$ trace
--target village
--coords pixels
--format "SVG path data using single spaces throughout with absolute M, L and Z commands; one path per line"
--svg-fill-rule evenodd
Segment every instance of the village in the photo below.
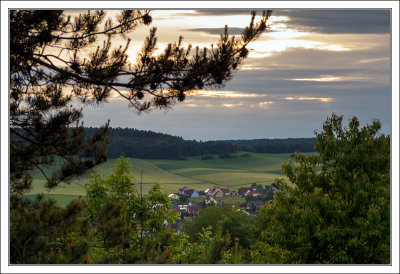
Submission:
M 179 188 L 177 193 L 171 193 L 168 196 L 172 204 L 172 209 L 178 213 L 181 218 L 171 225 L 171 228 L 176 230 L 179 234 L 179 229 L 183 221 L 193 218 L 203 209 L 210 206 L 234 206 L 246 214 L 254 217 L 257 211 L 268 203 L 272 201 L 274 194 L 280 188 L 274 183 L 264 186 L 254 183 L 249 187 L 240 187 L 237 191 L 217 186 L 201 191 L 186 186 Z M 230 197 L 235 197 L 239 197 L 237 199 L 227 198 Z

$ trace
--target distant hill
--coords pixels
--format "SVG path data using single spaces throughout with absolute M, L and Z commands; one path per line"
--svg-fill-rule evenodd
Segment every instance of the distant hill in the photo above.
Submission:
M 315 138 L 287 138 L 285 139 L 264 139 L 242 140 L 230 140 L 226 141 L 235 145 L 237 150 L 242 151 L 261 153 L 283 153 L 306 152 L 314 152 L 314 146 L 318 140 Z
M 228 157 L 232 153 L 239 151 L 262 153 L 294 153 L 295 151 L 304 152 L 313 152 L 316 139 L 312 138 L 265 139 L 243 140 L 234 140 L 204 141 L 185 140 L 181 137 L 145 130 L 131 128 L 110 128 L 108 135 L 111 140 L 108 150 L 108 158 L 115 158 L 120 156 L 131 157 L 146 159 L 183 159 L 187 156 L 192 156 L 218 154 L 222 157 Z M 86 132 L 90 135 L 94 133 L 97 128 L 86 128 Z
M 150 131 L 141 130 L 130 128 L 110 128 L 108 135 L 111 140 L 108 150 L 108 158 L 114 158 L 122 155 L 126 157 L 133 157 L 147 159 L 182 159 L 186 156 L 194 156 L 212 154 L 232 153 L 236 151 L 235 145 L 229 142 L 221 141 L 212 141 L 202 142 L 185 140 L 181 137 Z M 93 128 L 86 128 L 89 135 L 97 129 Z

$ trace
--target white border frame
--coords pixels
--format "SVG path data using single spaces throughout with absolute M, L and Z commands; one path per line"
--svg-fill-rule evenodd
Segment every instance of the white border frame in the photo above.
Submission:
M 212 8 L 227 8 L 227 2 L 217 1 L 99 1 L 1 1 L 1 8 L 1 130 L 1 214 L 1 273 L 111 273 L 115 272 L 122 273 L 138 272 L 143 273 L 204 273 L 209 272 L 232 273 L 263 273 L 267 272 L 278 273 L 359 273 L 399 273 L 399 166 L 399 82 L 398 78 L 399 68 L 399 3 L 395 1 L 270 1 L 229 1 L 229 8 L 246 8 L 263 9 L 286 8 L 294 9 L 299 8 L 327 9 L 331 8 L 378 9 L 392 9 L 392 127 L 391 135 L 392 141 L 391 151 L 392 167 L 391 181 L 392 185 L 392 266 L 366 265 L 353 266 L 299 265 L 268 266 L 262 265 L 229 265 L 225 266 L 197 265 L 190 266 L 154 265 L 127 265 L 89 265 L 38 266 L 34 265 L 22 266 L 8 266 L 8 207 L 8 181 L 9 165 L 8 148 L 9 143 L 8 124 L 8 75 L 8 9 L 66 8 L 73 9 L 96 8 L 111 9 L 117 7 L 123 9 L 135 8 L 140 9 L 150 8 L 159 9 L 191 9 L 208 7 L 212 4 Z

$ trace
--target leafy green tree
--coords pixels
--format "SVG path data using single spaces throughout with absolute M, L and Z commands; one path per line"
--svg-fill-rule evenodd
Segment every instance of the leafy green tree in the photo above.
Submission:
M 390 137 L 378 133 L 381 126 L 378 120 L 359 129 L 359 121 L 355 116 L 349 123 L 348 128 L 342 126 L 342 116 L 333 115 L 323 124 L 323 132 L 315 133 L 318 141 L 315 147 L 318 154 L 307 156 L 296 153 L 295 162 L 284 163 L 283 169 L 290 181 L 290 185 L 282 180 L 278 183 L 285 189 L 275 193 L 275 201 L 260 212 L 259 216 L 263 228 L 262 240 L 253 246 L 252 259 L 254 263 L 346 263 L 359 264 L 390 263 Z
M 155 239 L 165 232 L 164 221 L 172 223 L 179 217 L 171 208 L 171 204 L 167 194 L 163 193 L 159 184 L 155 184 L 145 196 L 138 193 L 131 170 L 131 166 L 128 159 L 121 157 L 113 169 L 113 173 L 104 178 L 98 174 L 91 175 L 91 180 L 86 186 L 87 191 L 88 209 L 88 213 L 92 222 L 96 229 L 92 238 L 96 248 L 103 248 L 107 254 L 125 252 L 129 249 L 137 249 L 141 250 L 145 238 Z
M 194 242 L 189 242 L 189 236 L 185 233 L 175 234 L 173 244 L 171 244 L 171 254 L 170 263 L 179 264 L 223 264 L 230 263 L 233 261 L 230 248 L 230 237 L 229 233 L 223 234 L 221 225 L 217 225 L 214 233 L 212 227 L 203 227 L 198 234 L 198 240 Z
M 230 207 L 212 206 L 204 209 L 194 218 L 183 223 L 181 231 L 187 234 L 190 242 L 194 242 L 199 241 L 199 236 L 203 229 L 210 227 L 214 236 L 216 232 L 219 224 L 223 234 L 229 234 L 232 239 L 238 238 L 241 247 L 247 248 L 255 241 L 256 235 L 256 224 L 254 218 L 237 209 L 233 209 Z M 229 245 L 234 246 L 234 240 Z
M 222 235 L 221 227 L 219 226 L 215 235 L 212 235 L 211 228 L 206 228 L 201 231 L 199 235 L 199 241 L 192 243 L 188 242 L 188 236 L 184 233 L 177 234 L 173 233 L 169 230 L 163 232 L 156 238 L 147 238 L 144 240 L 142 250 L 132 248 L 122 253 L 110 253 L 104 254 L 96 263 L 119 263 L 130 264 L 134 263 L 147 264 L 222 264 L 235 262 L 239 262 L 240 258 L 240 253 L 237 248 L 231 251 L 229 248 L 230 239 L 229 234 Z
M 156 108 L 170 108 L 175 102 L 182 101 L 191 90 L 215 87 L 222 87 L 239 65 L 248 55 L 247 45 L 264 31 L 271 11 L 264 12 L 259 22 L 255 22 L 255 13 L 252 14 L 250 24 L 239 38 L 229 36 L 226 28 L 219 41 L 214 47 L 201 49 L 197 48 L 193 51 L 191 46 L 184 49 L 181 36 L 178 42 L 169 44 L 163 53 L 156 56 L 154 52 L 157 44 L 156 28 L 151 28 L 135 64 L 128 62 L 127 52 L 131 40 L 128 36 L 139 26 L 152 24 L 151 11 L 125 10 L 114 18 L 106 18 L 106 12 L 101 10 L 83 12 L 76 16 L 71 16 L 61 10 L 9 10 L 10 30 L 10 120 L 10 214 L 24 218 L 29 216 L 16 213 L 24 206 L 24 212 L 34 211 L 36 207 L 43 207 L 42 217 L 50 213 L 46 204 L 41 202 L 25 203 L 22 198 L 25 191 L 31 187 L 32 181 L 31 171 L 38 168 L 46 178 L 46 185 L 51 188 L 105 161 L 108 143 L 107 132 L 109 123 L 89 138 L 85 138 L 84 128 L 81 123 L 82 109 L 76 107 L 75 101 L 84 105 L 104 103 L 112 94 L 117 94 L 128 101 L 128 105 L 140 112 Z M 16 219 L 11 218 L 11 254 L 19 249 Z M 25 254 L 32 254 L 36 250 L 32 240 L 23 243 Z M 34 237 L 42 239 L 47 232 L 45 223 L 39 225 Z M 44 172 L 43 165 L 52 164 L 61 159 L 51 174 Z M 122 37 L 126 41 L 125 45 L 112 46 L 115 37 Z M 63 232 L 63 224 L 52 224 L 53 228 Z M 20 263 L 16 256 L 11 256 L 11 263 Z M 42 250 L 50 252 L 46 240 Z M 55 211 L 63 211 L 60 207 Z M 115 205 L 109 204 L 114 210 Z
M 183 194 L 178 194 L 179 199 L 178 200 L 180 204 L 188 204 L 189 200 L 189 197 Z

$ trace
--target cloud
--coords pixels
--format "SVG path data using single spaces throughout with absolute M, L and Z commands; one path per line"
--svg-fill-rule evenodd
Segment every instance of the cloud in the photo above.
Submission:
M 225 103 L 227 104 L 222 104 L 223 107 L 229 108 L 241 106 L 244 104 L 242 103 L 234 103 L 236 104 L 230 103 Z
M 182 31 L 188 31 L 199 32 L 211 35 L 219 35 L 224 33 L 225 29 L 223 28 L 194 28 L 190 29 L 182 29 Z M 245 28 L 233 27 L 228 27 L 228 34 L 233 35 L 240 35 L 243 33 L 244 29 Z M 270 32 L 274 32 L 276 31 L 271 29 L 267 29 L 263 32 L 266 33 Z
M 262 14 L 263 9 L 253 9 L 249 8 L 251 9 L 204 9 L 196 10 L 190 15 L 195 16 L 221 16 L 240 15 L 250 15 L 253 10 L 257 12 L 258 15 Z
M 256 104 L 252 104 L 249 106 L 253 108 L 255 107 L 267 109 L 271 107 L 271 105 L 275 103 L 276 102 L 270 101 L 262 101 L 264 102 L 260 102 Z
M 378 9 L 372 10 L 358 9 L 294 9 L 290 10 L 284 9 L 273 9 L 272 16 L 281 20 L 274 20 L 274 26 L 283 26 L 283 29 L 293 29 L 299 32 L 307 32 L 331 34 L 358 33 L 356 34 L 379 33 L 390 33 L 390 20 L 391 14 L 389 9 Z M 249 15 L 253 9 L 205 9 L 203 10 L 196 10 L 191 13 L 185 13 L 186 16 L 222 16 L 245 15 Z M 214 35 L 221 33 L 222 28 L 199 28 L 191 30 L 203 32 Z M 234 29 L 231 34 L 240 34 L 239 29 Z M 261 14 L 263 10 L 256 10 L 257 14 Z
M 249 45 L 258 58 L 252 58 L 252 54 L 241 64 L 240 69 L 226 85 L 223 90 L 194 91 L 183 103 L 177 104 L 166 114 L 162 111 L 156 111 L 137 117 L 126 107 L 127 103 L 122 100 L 111 100 L 101 112 L 86 110 L 84 118 L 94 124 L 112 118 L 112 125 L 131 126 L 143 129 L 149 129 L 181 136 L 191 139 L 232 139 L 237 138 L 312 137 L 315 129 L 320 128 L 325 119 L 333 112 L 343 114 L 346 119 L 355 116 L 359 117 L 362 123 L 369 123 L 375 118 L 382 120 L 384 132 L 390 132 L 391 115 L 390 56 L 390 12 L 386 10 L 289 10 L 279 9 L 273 11 L 273 17 L 270 18 L 271 30 Z M 232 10 L 217 9 L 190 11 L 186 10 L 165 12 L 164 17 L 169 19 L 158 24 L 156 15 L 154 24 L 159 27 L 160 49 L 182 31 L 186 42 L 194 44 L 207 45 L 219 39 L 213 36 L 222 33 L 224 24 L 228 24 L 231 34 L 239 34 L 248 22 L 251 9 Z M 173 16 L 171 12 L 177 13 L 181 12 L 183 16 Z
M 211 35 L 218 35 L 223 34 L 225 29 L 223 28 L 195 28 L 191 29 L 184 29 L 181 31 L 187 31 L 200 32 Z M 232 35 L 239 35 L 243 33 L 244 28 L 233 27 L 229 27 L 228 29 L 228 33 Z
M 329 102 L 331 102 L 335 99 L 333 98 L 314 97 L 286 97 L 283 99 L 287 100 L 302 101 L 318 101 L 327 103 Z
M 298 78 L 288 79 L 286 80 L 296 81 L 315 82 L 352 82 L 363 81 L 367 81 L 369 80 L 365 77 L 359 76 L 352 75 L 354 76 L 345 76 L 325 75 L 319 75 L 318 77 L 308 78 Z
M 193 90 L 195 91 L 191 91 L 189 95 L 194 96 L 211 97 L 215 98 L 216 97 L 224 98 L 222 97 L 229 98 L 239 98 L 248 97 L 246 98 L 253 97 L 263 97 L 266 95 L 260 94 L 253 94 L 245 92 L 236 91 L 232 91 L 210 90 Z
M 281 16 L 286 16 L 291 20 L 283 22 L 289 27 L 303 32 L 313 32 L 329 34 L 348 33 L 355 33 L 359 34 L 364 33 L 390 33 L 390 9 L 370 10 L 355 10 L 345 9 L 339 10 L 335 9 L 319 10 L 305 10 L 301 9 L 285 10 L 278 10 L 273 11 L 274 15 Z

